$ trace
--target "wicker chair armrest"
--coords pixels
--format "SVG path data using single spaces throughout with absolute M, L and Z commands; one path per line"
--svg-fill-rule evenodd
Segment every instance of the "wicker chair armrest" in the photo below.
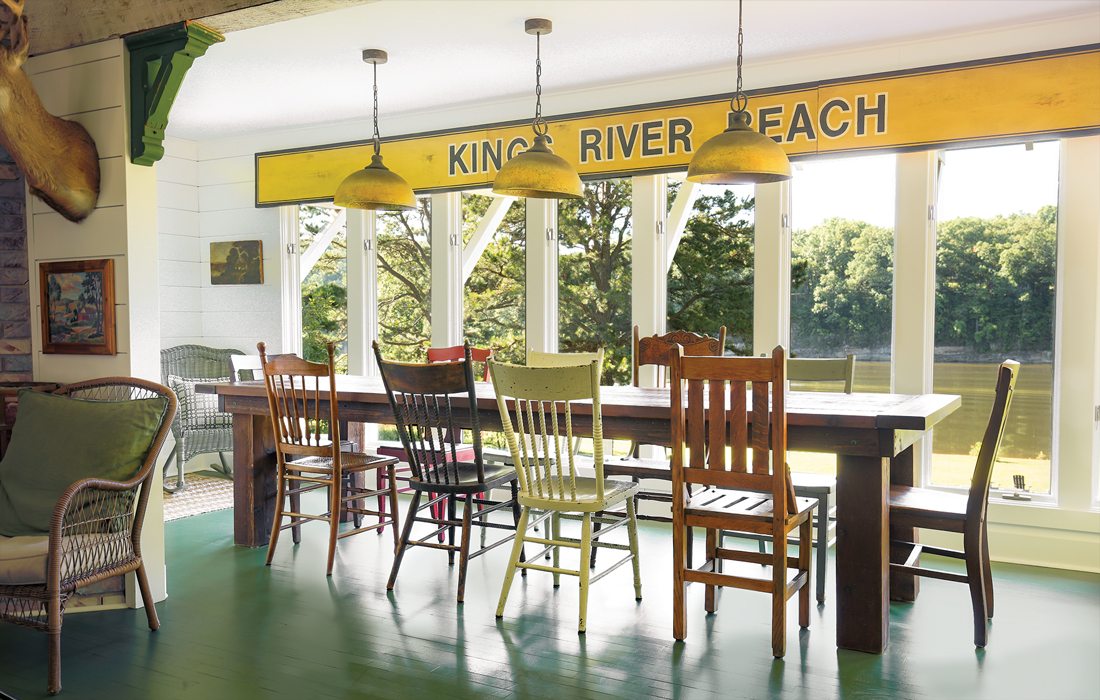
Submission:
M 124 482 L 95 478 L 82 479 L 72 484 L 58 500 L 52 519 L 48 545 L 49 553 L 47 576 L 47 586 L 70 587 L 77 582 L 90 582 L 132 562 L 140 555 L 138 539 L 139 533 L 134 531 L 137 518 L 135 506 L 142 485 L 150 475 L 146 472 Z

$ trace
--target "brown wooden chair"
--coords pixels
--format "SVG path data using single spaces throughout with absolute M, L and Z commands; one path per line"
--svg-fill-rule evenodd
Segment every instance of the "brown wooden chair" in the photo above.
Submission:
M 338 532 L 342 511 L 360 515 L 378 515 L 378 511 L 366 510 L 361 507 L 363 499 L 378 495 L 379 491 L 360 488 L 347 475 L 381 469 L 388 470 L 390 487 L 382 492 L 389 495 L 392 513 L 396 514 L 396 483 L 393 478 L 394 458 L 340 451 L 340 423 L 337 400 L 333 342 L 327 344 L 328 364 L 310 362 L 294 355 L 267 356 L 265 343 L 257 344 L 260 355 L 275 440 L 277 463 L 276 509 L 266 562 L 269 566 L 275 553 L 280 531 L 287 528 L 297 528 L 306 521 L 323 521 L 329 523 L 329 540 L 326 575 L 331 575 L 337 540 L 356 534 L 377 529 L 392 521 L 393 516 L 376 524 Z M 301 495 L 322 488 L 328 488 L 328 511 L 317 515 L 303 513 L 299 505 Z M 291 509 L 286 509 L 287 498 L 291 499 Z M 283 525 L 283 518 L 290 518 L 290 523 Z M 328 436 L 322 431 L 327 422 Z
M 891 571 L 936 578 L 968 584 L 972 601 L 975 647 L 985 647 L 987 642 L 987 620 L 993 617 L 993 589 L 988 548 L 987 525 L 988 492 L 1020 365 L 1014 361 L 1005 361 L 998 368 L 994 401 L 979 452 L 969 491 L 965 496 L 936 490 L 904 486 L 892 486 L 890 492 L 890 523 L 905 528 L 922 528 L 962 533 L 964 548 L 960 551 L 902 541 L 891 542 Z M 966 574 L 924 568 L 917 565 L 922 553 L 965 560 Z
M 678 350 L 671 364 L 671 389 L 674 399 L 671 406 L 673 503 L 674 637 L 682 641 L 687 633 L 686 584 L 704 583 L 706 612 L 716 612 L 715 587 L 727 586 L 772 594 L 772 652 L 777 659 L 786 653 L 786 602 L 795 592 L 799 592 L 799 625 L 808 628 L 812 513 L 817 501 L 795 497 L 786 465 L 785 351 L 776 346 L 771 358 L 691 357 Z M 770 535 L 773 554 L 727 549 L 718 546 L 718 533 L 724 530 Z M 686 554 L 687 527 L 706 529 L 706 559 L 700 568 L 692 568 Z M 788 557 L 786 544 L 789 532 L 799 529 L 798 557 Z M 723 572 L 724 561 L 750 564 L 736 575 Z M 760 578 L 761 565 L 771 568 L 770 578 Z M 751 384 L 751 409 L 747 407 L 746 388 Z M 685 445 L 690 449 L 690 464 L 684 465 Z M 752 448 L 752 464 L 747 464 L 747 451 Z M 706 487 L 692 494 L 691 485 Z M 680 390 L 686 382 L 686 397 Z
M 678 346 L 684 347 L 684 355 L 699 356 L 722 356 L 726 338 L 726 326 L 720 327 L 718 338 L 678 330 L 659 335 L 640 337 L 639 328 L 635 325 L 633 331 L 633 386 L 640 386 L 640 367 L 656 365 L 658 373 L 658 386 L 666 386 L 669 380 L 668 368 Z M 668 459 L 643 459 L 638 456 L 638 443 L 632 443 L 629 457 L 610 458 L 605 461 L 604 472 L 607 477 L 630 477 L 634 483 L 640 483 L 641 479 L 671 480 Z M 662 515 L 642 515 L 638 506 L 640 499 L 671 504 L 672 498 L 670 493 L 654 490 L 640 490 L 635 497 L 635 508 L 639 519 L 663 522 L 672 522 L 672 518 Z M 592 550 L 590 565 L 596 567 L 597 549 Z M 692 538 L 688 539 L 689 558 L 691 557 Z M 597 520 L 596 529 L 598 533 L 600 525 Z
M 404 445 L 399 441 L 380 442 L 376 451 L 380 455 L 395 457 L 401 462 L 395 469 L 398 481 L 407 482 L 410 471 L 409 462 Z M 427 359 L 428 363 L 464 360 L 466 345 L 445 347 L 427 347 Z M 479 381 L 488 381 L 488 361 L 492 356 L 492 350 L 488 348 L 469 347 L 473 361 L 483 363 Z M 471 462 L 475 459 L 472 446 L 465 444 L 455 445 L 456 457 L 460 462 Z M 443 503 L 439 502 L 432 514 L 439 519 L 443 517 Z M 385 475 L 379 471 L 377 486 L 380 490 L 385 487 Z M 384 498 L 379 497 L 378 510 L 385 514 L 386 507 Z M 409 493 L 411 488 L 399 488 L 399 493 Z M 443 541 L 442 531 L 439 535 L 439 542 Z M 378 533 L 381 534 L 384 528 L 380 528 Z M 435 496 L 429 496 L 430 501 Z
M 409 547 L 421 546 L 447 550 L 450 565 L 454 564 L 455 553 L 459 553 L 458 602 L 463 603 L 468 560 L 512 540 L 520 517 L 515 469 L 510 466 L 486 464 L 483 457 L 473 372 L 472 348 L 466 347 L 462 361 L 420 364 L 385 361 L 376 341 L 373 347 L 411 472 L 407 481 L 414 495 L 405 518 L 386 590 L 394 588 L 403 558 Z M 468 446 L 470 458 L 465 460 L 461 434 L 453 413 L 456 403 L 468 405 L 472 420 L 472 445 Z M 470 538 L 472 526 L 509 530 L 509 535 L 470 552 Z M 504 501 L 492 501 L 485 497 L 493 488 L 510 488 L 511 498 Z M 415 523 L 427 523 L 434 527 L 433 531 L 417 540 L 411 537 Z M 494 511 L 511 510 L 512 523 L 493 522 L 489 517 Z M 459 499 L 463 501 L 462 520 L 456 520 L 456 506 Z M 446 532 L 447 543 L 432 541 Z M 460 543 L 455 545 L 456 527 L 460 528 Z M 426 508 L 430 512 L 426 518 L 418 513 Z
M 14 561 L 37 571 L 29 578 L 17 571 L 0 571 L 0 620 L 45 632 L 49 635 L 48 692 L 53 695 L 61 691 L 61 632 L 66 603 L 80 588 L 134 571 L 150 630 L 158 630 L 160 625 L 142 559 L 141 534 L 151 488 L 155 488 L 154 468 L 177 411 L 176 395 L 166 386 L 135 378 L 110 377 L 61 386 L 55 393 L 93 402 L 119 402 L 161 398 L 165 400 L 161 421 L 140 467 L 131 478 L 123 483 L 100 478 L 87 478 L 74 482 L 57 500 L 48 535 L 1 538 L 0 547 L 16 547 L 14 559 L 0 553 L 0 559 L 7 563 Z
M 832 496 L 836 489 L 836 477 L 831 475 L 795 472 L 791 474 L 796 496 L 816 499 L 819 503 L 816 513 L 816 554 L 817 562 L 816 585 L 816 601 L 824 604 L 826 597 L 827 566 L 833 505 Z M 842 358 L 788 358 L 787 363 L 787 379 L 792 382 L 842 382 L 844 393 L 851 394 L 854 386 L 855 355 L 849 354 Z M 760 542 L 759 551 L 766 552 L 765 537 L 755 537 Z M 723 540 L 724 533 L 719 536 L 720 547 Z

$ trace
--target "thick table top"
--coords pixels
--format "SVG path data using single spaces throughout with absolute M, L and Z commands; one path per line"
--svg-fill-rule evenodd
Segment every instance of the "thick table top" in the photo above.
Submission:
M 904 430 L 921 431 L 929 429 L 961 405 L 961 396 L 942 394 L 910 395 L 906 394 L 809 392 L 789 391 L 787 397 L 787 421 L 790 426 Z M 670 396 L 668 388 L 642 388 L 630 386 L 603 386 L 600 395 L 603 416 L 658 420 L 668 420 L 670 413 Z M 336 380 L 338 400 L 342 403 L 385 404 L 388 400 L 381 379 L 374 377 L 339 375 Z M 241 399 L 267 399 L 263 381 L 246 381 L 236 383 L 214 384 L 196 384 L 196 391 Z M 491 383 L 479 382 L 476 387 L 478 411 L 497 411 L 495 392 Z M 577 405 L 576 412 L 583 412 L 583 406 Z

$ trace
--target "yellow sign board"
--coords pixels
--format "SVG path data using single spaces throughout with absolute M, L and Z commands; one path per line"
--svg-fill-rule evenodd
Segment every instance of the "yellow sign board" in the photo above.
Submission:
M 1032 136 L 1085 134 L 1100 131 L 1100 47 L 1092 46 L 1053 53 L 1006 58 L 979 64 L 959 64 L 886 75 L 819 82 L 815 84 L 751 92 L 749 106 L 755 127 L 781 144 L 791 157 L 870 150 L 895 150 L 928 148 L 956 143 Z M 728 97 L 705 98 L 552 118 L 548 127 L 553 149 L 587 178 L 685 169 L 695 148 L 725 128 L 729 109 Z M 503 163 L 530 145 L 532 133 L 528 122 L 458 129 L 441 133 L 393 137 L 384 141 L 383 153 L 387 166 L 402 175 L 418 193 L 488 187 Z M 257 206 L 329 200 L 344 177 L 369 162 L 372 146 L 367 142 L 256 154 Z

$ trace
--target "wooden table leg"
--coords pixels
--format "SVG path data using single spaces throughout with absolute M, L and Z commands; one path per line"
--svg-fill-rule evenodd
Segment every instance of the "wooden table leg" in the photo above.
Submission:
M 890 475 L 891 484 L 909 486 L 914 486 L 914 464 L 913 447 L 910 446 L 891 460 Z M 893 600 L 909 602 L 916 600 L 919 590 L 919 577 L 911 574 L 890 572 L 890 598 Z M 890 524 L 890 539 L 918 543 L 919 530 L 912 527 L 900 527 Z M 908 548 L 891 548 L 891 561 L 903 563 L 909 552 Z
M 237 546 L 257 547 L 267 546 L 274 515 L 274 500 L 276 491 L 274 441 L 270 420 L 266 415 L 235 413 L 233 417 L 234 459 L 234 541 Z
M 344 439 L 353 443 L 352 447 L 353 451 L 363 452 L 364 442 L 363 423 L 350 423 L 341 420 L 341 434 Z M 348 511 L 346 507 L 364 508 L 364 500 L 360 499 L 345 504 L 341 507 L 340 522 L 354 522 L 354 515 Z M 348 477 L 355 488 L 363 488 L 365 484 L 364 472 L 357 472 Z
M 847 455 L 838 455 L 836 580 L 837 592 L 837 645 L 841 648 L 873 653 L 883 653 L 888 645 L 889 596 L 888 516 L 889 460 L 883 458 Z

